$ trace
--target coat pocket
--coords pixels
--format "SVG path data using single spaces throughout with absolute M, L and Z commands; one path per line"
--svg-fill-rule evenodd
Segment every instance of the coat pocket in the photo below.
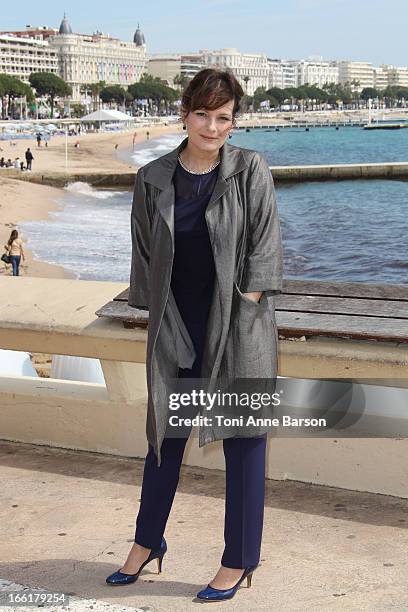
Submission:
M 275 322 L 270 310 L 267 297 L 264 293 L 259 302 L 255 302 L 244 296 L 234 281 L 230 326 L 228 332 L 223 362 L 223 375 L 231 382 L 237 378 L 272 378 L 276 376 L 277 359 L 275 327 Z

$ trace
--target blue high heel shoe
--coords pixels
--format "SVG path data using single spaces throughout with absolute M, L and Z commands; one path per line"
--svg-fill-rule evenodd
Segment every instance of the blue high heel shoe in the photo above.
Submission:
M 160 548 L 154 551 L 152 549 L 148 558 L 142 564 L 136 574 L 128 574 L 124 573 L 119 570 L 115 572 L 106 578 L 106 583 L 113 585 L 124 585 L 132 583 L 136 581 L 140 573 L 145 566 L 152 560 L 157 559 L 158 569 L 158 573 L 161 574 L 162 563 L 163 557 L 167 550 L 167 544 L 163 536 Z
M 247 579 L 247 588 L 251 587 L 252 579 L 252 575 L 257 566 L 258 565 L 254 565 L 246 567 L 242 576 L 236 584 L 232 587 L 228 589 L 217 589 L 209 585 L 198 593 L 197 596 L 200 599 L 210 601 L 220 601 L 230 599 L 234 596 L 238 589 L 238 588 L 245 578 Z

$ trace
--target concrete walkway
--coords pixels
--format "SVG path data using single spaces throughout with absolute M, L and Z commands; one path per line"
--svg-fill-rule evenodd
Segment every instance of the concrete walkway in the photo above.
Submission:
M 116 610 L 126 609 L 172 612 L 197 609 L 199 605 L 211 605 L 195 599 L 195 595 L 215 574 L 223 548 L 224 474 L 220 471 L 183 467 L 178 491 L 166 531 L 169 550 L 163 561 L 163 572 L 158 576 L 155 561 L 147 566 L 136 583 L 125 587 L 111 587 L 105 583 L 106 576 L 123 565 L 134 536 L 135 515 L 138 508 L 143 461 L 4 441 L 0 445 L 0 527 L 1 533 L 0 590 L 15 589 L 10 583 L 72 594 L 72 610 Z M 294 482 L 268 481 L 261 564 L 254 574 L 252 588 L 242 587 L 232 601 L 211 604 L 212 609 L 297 611 L 334 610 L 408 610 L 408 544 L 408 500 Z

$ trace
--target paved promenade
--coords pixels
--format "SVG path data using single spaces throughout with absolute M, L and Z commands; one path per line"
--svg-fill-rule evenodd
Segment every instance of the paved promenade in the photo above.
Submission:
M 123 564 L 133 539 L 135 514 L 138 507 L 143 461 L 4 441 L 0 443 L 1 531 L 0 590 L 15 589 L 17 584 L 68 593 L 73 597 L 69 609 L 114 612 L 125 609 L 174 612 L 197 609 L 197 605 L 210 605 L 195 600 L 195 594 L 215 574 L 223 543 L 224 475 L 221 471 L 183 467 L 180 483 L 166 532 L 169 549 L 164 559 L 162 574 L 158 575 L 156 563 L 147 566 L 136 583 L 123 588 L 106 586 L 105 577 Z M 251 589 L 242 587 L 232 601 L 212 605 L 212 609 L 312 611 L 321 610 L 406 610 L 408 606 L 407 578 L 408 574 L 407 551 L 408 500 L 294 482 L 268 481 L 261 566 L 255 572 Z

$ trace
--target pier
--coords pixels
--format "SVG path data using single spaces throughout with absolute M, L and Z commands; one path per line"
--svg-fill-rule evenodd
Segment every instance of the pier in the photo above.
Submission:
M 384 163 L 312 165 L 292 166 L 270 166 L 275 183 L 288 182 L 346 180 L 373 179 L 408 179 L 408 162 L 391 162 Z M 3 170 L 2 175 L 15 179 L 62 188 L 73 182 L 85 182 L 96 188 L 121 188 L 128 189 L 133 187 L 137 170 L 130 172 L 101 172 L 95 173 L 85 172 L 81 173 L 49 172 L 22 172 L 12 169 Z
M 401 129 L 408 128 L 408 123 L 403 124 L 397 123 L 390 123 L 388 124 L 371 124 L 365 125 L 363 129 L 368 130 L 386 130 Z

